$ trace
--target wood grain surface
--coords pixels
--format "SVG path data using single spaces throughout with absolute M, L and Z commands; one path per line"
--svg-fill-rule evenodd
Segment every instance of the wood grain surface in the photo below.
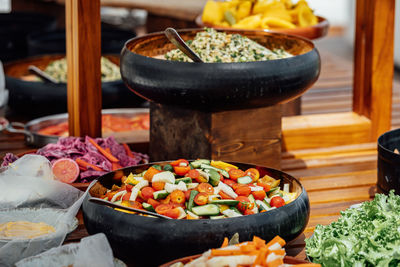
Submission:
M 67 81 L 68 95 L 69 131 L 70 136 L 83 136 L 88 135 L 94 137 L 101 136 L 101 111 L 102 101 L 100 61 L 101 53 L 101 37 L 100 4 L 100 0 L 93 0 L 89 1 L 81 0 L 66 0 L 66 40 L 67 62 L 68 66 L 74 66 L 68 68 L 68 83 Z

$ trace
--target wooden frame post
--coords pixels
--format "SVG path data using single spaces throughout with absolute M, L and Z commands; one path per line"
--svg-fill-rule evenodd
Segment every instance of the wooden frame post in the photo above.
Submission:
M 65 4 L 66 8 L 66 40 L 68 71 L 68 102 L 69 124 L 69 132 L 70 136 L 83 136 L 88 135 L 93 137 L 97 137 L 101 136 L 101 109 L 102 103 L 101 92 L 101 75 L 100 68 L 101 46 L 101 39 L 100 0 L 66 0 Z
M 394 30 L 395 8 L 395 0 L 358 0 L 357 3 L 355 44 L 354 61 L 353 111 L 361 115 L 365 116 L 371 120 L 371 139 L 376 140 L 379 135 L 390 129 L 391 125 L 392 95 L 392 89 L 394 66 Z

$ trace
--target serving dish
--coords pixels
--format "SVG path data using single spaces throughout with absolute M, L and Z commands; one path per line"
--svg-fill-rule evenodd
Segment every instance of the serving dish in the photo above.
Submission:
M 219 247 L 225 237 L 231 237 L 234 233 L 238 233 L 242 241 L 252 239 L 254 235 L 267 240 L 279 235 L 287 241 L 293 240 L 304 230 L 309 218 L 309 200 L 306 191 L 297 179 L 281 171 L 265 167 L 242 163 L 230 162 L 241 169 L 257 168 L 262 176 L 267 174 L 272 177 L 281 180 L 281 186 L 285 183 L 291 184 L 291 191 L 297 192 L 298 197 L 292 202 L 282 207 L 266 212 L 233 218 L 229 218 L 210 220 L 203 219 L 195 220 L 168 220 L 141 216 L 133 214 L 124 213 L 105 206 L 100 205 L 88 201 L 90 194 L 85 199 L 82 207 L 84 222 L 89 234 L 102 232 L 107 236 L 115 256 L 127 262 L 133 262 L 139 266 L 154 266 L 173 259 L 202 252 L 211 247 Z M 161 166 L 171 161 L 165 161 L 125 168 L 109 173 L 99 178 L 97 182 L 109 189 L 114 184 L 121 184 L 120 178 L 133 172 L 138 174 L 149 168 L 152 164 L 157 164 Z M 157 257 L 154 257 L 154 251 L 157 251 Z
M 197 254 L 199 255 L 194 255 L 185 257 L 168 262 L 161 265 L 159 266 L 162 267 L 169 267 L 176 263 L 181 262 L 184 264 L 185 264 L 201 256 L 201 254 Z M 296 264 L 309 263 L 309 261 L 302 260 L 289 256 L 285 256 L 284 261 L 285 264 Z
M 288 58 L 264 61 L 233 63 L 199 63 L 171 61 L 156 58 L 175 48 L 165 36 L 163 32 L 154 33 L 132 39 L 127 42 L 121 53 L 121 74 L 125 83 L 132 91 L 148 100 L 167 105 L 179 106 L 207 111 L 218 111 L 262 107 L 288 102 L 304 93 L 318 78 L 320 71 L 320 56 L 313 43 L 300 37 L 277 33 L 250 31 L 226 30 L 227 33 L 239 33 L 269 48 L 283 48 L 296 56 Z M 204 29 L 187 29 L 178 31 L 184 40 L 193 39 L 197 32 Z
M 400 151 L 400 129 L 396 129 L 387 132 L 381 135 L 378 139 L 378 171 L 377 186 L 378 192 L 388 194 L 391 189 L 394 189 L 396 194 L 400 194 L 400 154 L 394 152 L 395 150 Z
M 56 143 L 59 137 L 51 135 L 45 135 L 38 133 L 41 129 L 66 121 L 68 117 L 67 113 L 46 116 L 29 121 L 25 124 L 16 122 L 12 122 L 6 125 L 5 129 L 10 132 L 17 133 L 21 133 L 25 135 L 25 141 L 27 145 L 38 147 L 42 147 L 49 143 Z M 123 143 L 145 143 L 149 142 L 149 130 L 135 130 L 137 131 L 121 132 L 112 133 L 118 142 Z M 149 109 L 143 108 L 126 108 L 124 109 L 106 109 L 102 111 L 102 114 L 110 114 L 123 117 L 131 117 L 134 115 L 149 113 Z M 107 137 L 111 134 L 107 133 L 102 137 Z
M 313 40 L 316 39 L 321 38 L 327 35 L 329 28 L 329 24 L 328 20 L 321 16 L 317 16 L 318 20 L 318 24 L 312 26 L 304 27 L 298 27 L 294 29 L 283 29 L 285 28 L 280 29 L 276 28 L 277 29 L 252 29 L 247 30 L 234 29 L 240 31 L 253 31 L 272 32 L 288 34 L 299 36 Z M 202 16 L 201 14 L 196 17 L 195 22 L 199 27 L 206 27 L 224 30 L 228 29 L 232 29 L 234 28 L 227 27 L 217 26 L 207 23 L 202 22 Z
M 46 55 L 38 56 L 11 62 L 4 65 L 4 69 L 6 76 L 6 87 L 9 91 L 9 98 L 8 105 L 13 112 L 19 114 L 25 114 L 31 116 L 40 116 L 67 112 L 67 88 L 66 83 L 59 83 L 55 84 L 36 81 L 24 80 L 23 77 L 29 77 L 28 66 L 33 65 L 43 69 L 52 61 L 65 57 L 65 55 L 55 54 L 53 55 Z M 142 106 L 145 101 L 141 98 L 129 92 L 124 84 L 121 80 L 102 82 L 102 104 L 103 108 L 129 108 Z M 119 64 L 118 56 L 108 55 L 106 57 L 115 64 Z

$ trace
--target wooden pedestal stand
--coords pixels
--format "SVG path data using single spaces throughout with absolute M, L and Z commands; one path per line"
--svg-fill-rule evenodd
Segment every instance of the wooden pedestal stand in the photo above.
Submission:
M 150 107 L 151 122 L 150 141 L 150 157 L 153 161 L 180 158 L 210 158 L 215 160 L 238 161 L 263 165 L 279 169 L 281 156 L 281 113 L 279 105 L 263 108 L 217 112 L 205 112 L 152 103 Z

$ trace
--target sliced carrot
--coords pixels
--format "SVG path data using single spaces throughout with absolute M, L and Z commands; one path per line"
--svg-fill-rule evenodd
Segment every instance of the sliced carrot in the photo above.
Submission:
M 123 167 L 119 164 L 114 162 L 112 162 L 112 169 L 113 171 L 119 169 Z
M 111 150 L 108 146 L 106 149 L 105 147 L 105 151 L 111 154 Z
M 277 258 L 279 259 L 276 259 L 270 262 L 266 263 L 266 265 L 264 266 L 271 267 L 278 267 L 282 265 L 283 263 L 284 265 L 283 259 L 281 258 Z
M 112 162 L 119 162 L 119 160 L 110 153 L 109 153 L 95 142 L 92 138 L 88 138 L 89 142 L 94 146 L 95 146 L 98 151 L 109 160 Z
M 254 236 L 253 239 L 253 243 L 255 244 L 256 248 L 260 248 L 264 246 L 265 246 L 266 242 L 266 241 L 256 236 Z
M 249 253 L 256 250 L 256 246 L 253 244 L 248 244 L 240 246 L 240 251 L 241 249 L 242 253 Z
M 99 171 L 104 171 L 104 170 L 98 167 L 83 160 L 79 158 L 78 158 L 75 160 L 78 165 L 86 170 L 87 170 L 89 166 L 90 167 L 94 170 Z
M 258 254 L 253 264 L 253 267 L 259 265 L 264 266 L 265 264 L 267 253 L 268 252 L 267 248 L 264 248 L 264 247 L 260 249 Z
M 239 250 L 226 250 L 216 249 L 212 249 L 211 251 L 211 255 L 214 256 L 229 256 L 236 255 L 240 255 L 243 253 Z
M 223 242 L 221 246 L 221 248 L 226 247 L 228 246 L 229 242 L 228 238 L 226 237 L 225 237 Z
M 268 248 L 276 243 L 279 243 L 282 248 L 286 243 L 285 240 L 284 240 L 279 236 L 278 235 L 276 236 L 270 241 L 266 244 L 267 249 Z
M 126 153 L 129 157 L 134 158 L 134 156 L 128 145 L 125 143 L 122 144 Z

